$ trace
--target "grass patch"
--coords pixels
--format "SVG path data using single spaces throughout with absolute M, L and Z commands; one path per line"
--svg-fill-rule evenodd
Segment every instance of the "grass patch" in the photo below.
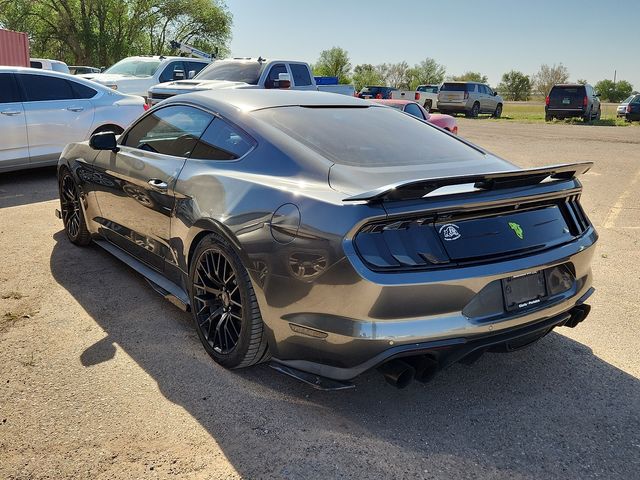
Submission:
M 496 121 L 511 120 L 527 123 L 545 123 L 545 118 L 544 103 L 528 102 L 506 102 L 503 108 L 502 118 L 492 120 Z M 616 112 L 617 104 L 602 103 L 601 106 L 601 120 L 591 122 L 592 125 L 607 126 L 626 126 L 633 125 L 620 118 L 616 118 Z M 548 123 L 584 124 L 583 119 L 573 118 L 574 119 L 558 120 L 556 119 Z

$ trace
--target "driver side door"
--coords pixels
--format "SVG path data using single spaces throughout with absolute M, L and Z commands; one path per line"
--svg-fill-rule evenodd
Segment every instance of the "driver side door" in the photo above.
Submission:
M 100 233 L 109 241 L 158 271 L 163 271 L 169 243 L 170 224 L 175 202 L 174 186 L 177 178 L 187 158 L 191 153 L 205 129 L 213 119 L 213 115 L 194 107 L 179 105 L 171 105 L 150 112 L 137 122 L 120 140 L 119 152 L 103 151 L 98 154 L 93 164 L 94 176 L 101 180 L 92 186 L 102 216 L 94 219 L 100 226 Z

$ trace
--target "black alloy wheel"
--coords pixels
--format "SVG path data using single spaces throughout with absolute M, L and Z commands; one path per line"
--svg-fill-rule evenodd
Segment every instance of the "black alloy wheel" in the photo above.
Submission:
M 194 293 L 194 306 L 198 324 L 207 342 L 214 351 L 222 355 L 227 355 L 235 349 L 239 340 L 242 327 L 243 306 L 236 274 L 230 262 L 222 251 L 206 250 L 197 261 L 196 273 L 193 285 Z
M 190 269 L 191 291 L 191 308 L 197 332 L 204 347 L 217 363 L 229 368 L 241 368 L 264 361 L 269 358 L 262 320 L 250 279 L 238 256 L 225 240 L 214 234 L 210 234 L 201 241 L 194 254 L 194 260 Z
M 472 107 L 471 112 L 470 110 L 469 116 L 472 118 L 477 118 L 480 112 L 480 106 L 478 102 L 475 102 Z
M 503 110 L 502 104 L 498 104 L 495 111 L 493 115 L 494 118 L 500 118 L 502 113 L 502 108 Z
M 87 229 L 81 204 L 81 200 L 76 183 L 69 171 L 65 170 L 62 174 L 59 186 L 60 194 L 61 214 L 66 234 L 70 241 L 77 245 L 87 245 L 90 241 L 90 234 Z

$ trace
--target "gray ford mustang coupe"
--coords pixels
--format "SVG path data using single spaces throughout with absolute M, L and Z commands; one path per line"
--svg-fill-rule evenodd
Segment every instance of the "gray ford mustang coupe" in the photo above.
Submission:
M 559 165 L 523 170 L 434 126 L 396 110 L 359 99 L 326 93 L 273 90 L 224 90 L 181 95 L 163 102 L 143 115 L 119 137 L 107 132 L 94 135 L 88 143 L 68 144 L 59 161 L 60 215 L 69 240 L 78 246 L 95 242 L 146 277 L 158 292 L 192 314 L 200 340 L 215 362 L 232 369 L 269 361 L 274 368 L 321 388 L 347 388 L 358 374 L 377 367 L 390 383 L 402 388 L 414 378 L 425 382 L 438 370 L 458 361 L 471 362 L 487 351 L 511 351 L 534 342 L 558 326 L 574 327 L 590 313 L 586 300 L 593 293 L 591 264 L 597 234 L 580 205 L 581 185 L 576 177 L 586 172 L 592 164 Z

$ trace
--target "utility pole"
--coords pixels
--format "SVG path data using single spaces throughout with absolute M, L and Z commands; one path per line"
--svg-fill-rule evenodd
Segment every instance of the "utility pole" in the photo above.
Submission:
M 613 86 L 615 90 L 616 78 L 617 74 L 617 70 L 614 70 L 614 73 Z

